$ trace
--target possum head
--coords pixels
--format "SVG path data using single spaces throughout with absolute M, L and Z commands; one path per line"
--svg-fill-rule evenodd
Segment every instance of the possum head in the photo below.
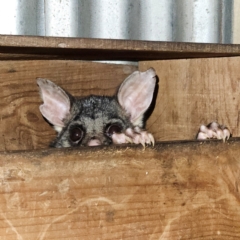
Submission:
M 76 98 L 49 80 L 40 78 L 37 79 L 37 83 L 40 89 L 40 93 L 43 103 L 39 108 L 43 116 L 54 128 L 59 133 L 52 145 L 54 147 L 86 146 L 103 145 L 108 145 L 112 143 L 112 138 L 113 134 L 123 133 L 128 129 L 132 129 L 136 128 L 141 129 L 144 125 L 144 114 L 151 104 L 156 82 L 156 75 L 154 69 L 151 68 L 145 72 L 134 71 L 121 85 L 116 96 L 111 97 L 103 96 L 97 96 L 93 95 L 83 98 Z

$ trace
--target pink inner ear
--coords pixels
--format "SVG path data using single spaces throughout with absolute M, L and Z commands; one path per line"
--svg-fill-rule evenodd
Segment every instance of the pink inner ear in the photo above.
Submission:
M 65 125 L 64 124 L 63 120 L 67 118 L 67 117 L 70 113 L 70 100 L 68 96 L 65 92 L 64 90 L 63 90 L 52 82 L 46 79 L 42 79 L 38 78 L 37 82 L 40 88 L 40 92 L 42 99 L 44 103 L 40 106 L 40 110 L 43 116 L 51 123 L 55 126 L 58 127 L 62 127 Z
M 141 120 L 142 122 L 143 115 L 149 107 L 152 101 L 154 91 L 156 82 L 156 74 L 154 69 L 150 67 L 146 72 L 142 72 L 136 71 L 129 76 L 122 84 L 119 89 L 118 94 L 118 100 L 120 104 L 126 111 L 126 113 L 130 115 L 130 119 L 132 123 L 137 125 Z

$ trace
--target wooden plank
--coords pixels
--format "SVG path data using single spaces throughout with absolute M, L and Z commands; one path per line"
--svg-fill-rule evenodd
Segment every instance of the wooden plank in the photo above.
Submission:
M 1 61 L 6 60 L 4 61 L 13 60 L 45 60 L 43 59 L 50 60 L 50 59 L 53 60 L 53 59 L 60 60 L 65 60 L 67 59 L 63 56 L 57 55 L 51 55 L 49 58 L 49 55 L 40 54 L 36 54 L 16 53 L 12 52 L 14 53 L 0 53 L 0 59 Z
M 228 126 L 235 137 L 240 136 L 239 116 L 240 102 L 240 87 L 239 82 L 240 76 L 239 65 L 240 57 L 230 57 L 228 58 L 190 59 L 141 62 L 139 65 L 140 70 L 145 70 L 152 66 L 156 69 L 159 80 L 159 90 L 156 102 L 156 106 L 152 114 L 147 123 L 147 127 L 153 134 L 157 140 L 173 140 L 194 139 L 201 124 L 207 124 L 213 121 L 217 121 Z
M 240 56 L 240 45 L 213 44 L 165 42 L 130 40 L 104 39 L 69 38 L 59 37 L 23 36 L 1 35 L 0 38 L 0 59 L 5 59 L 9 54 L 9 59 L 36 59 L 49 57 L 49 59 L 54 59 L 57 57 L 61 59 L 102 60 L 129 60 L 133 61 L 146 60 L 173 59 L 182 58 L 216 57 L 225 56 Z
M 39 111 L 39 106 L 41 102 L 36 81 L 36 77 L 48 78 L 67 90 L 72 94 L 78 96 L 85 96 L 90 94 L 107 95 L 113 95 L 121 82 L 138 67 L 131 65 L 126 65 L 106 64 L 89 62 L 73 61 L 43 60 L 41 61 L 12 61 L 0 62 L 0 84 L 1 88 L 0 97 L 0 108 L 1 106 L 0 117 L 1 124 L 0 131 L 0 151 L 9 150 L 16 150 L 33 149 L 46 147 L 55 136 L 55 132 L 43 119 Z
M 198 142 L 168 143 L 158 144 L 154 149 L 150 148 L 143 150 L 141 146 L 127 147 L 117 146 L 101 148 L 97 147 L 77 149 L 47 150 L 24 152 L 0 153 L 0 176 L 1 180 L 0 199 L 0 231 L 1 239 L 34 239 L 38 240 L 51 239 L 67 239 L 71 240 L 78 239 L 137 239 L 160 239 L 165 240 L 186 239 L 218 239 L 231 240 L 240 238 L 240 205 L 239 201 L 240 167 L 240 141 L 234 140 L 224 144 L 220 141 L 215 141 L 202 143 Z

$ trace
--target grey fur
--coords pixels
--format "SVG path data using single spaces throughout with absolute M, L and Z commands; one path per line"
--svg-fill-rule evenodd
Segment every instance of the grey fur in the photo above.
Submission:
M 106 135 L 105 131 L 107 126 L 111 124 L 116 123 L 121 126 L 123 131 L 132 126 L 132 124 L 118 103 L 116 97 L 98 96 L 93 95 L 88 97 L 80 99 L 73 99 L 71 111 L 71 118 L 64 121 L 65 126 L 51 145 L 53 147 L 62 148 L 60 147 L 81 146 L 86 146 L 88 142 L 91 138 L 95 138 L 100 139 L 103 145 L 108 145 L 112 143 L 112 141 L 110 137 Z M 75 126 L 80 126 L 84 132 L 84 136 L 82 140 L 76 144 L 71 141 L 69 137 L 69 130 Z

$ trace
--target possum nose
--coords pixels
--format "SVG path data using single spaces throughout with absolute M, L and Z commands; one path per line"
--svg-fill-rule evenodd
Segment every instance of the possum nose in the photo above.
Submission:
M 97 146 L 102 144 L 100 140 L 95 138 L 91 139 L 88 143 L 88 146 Z

